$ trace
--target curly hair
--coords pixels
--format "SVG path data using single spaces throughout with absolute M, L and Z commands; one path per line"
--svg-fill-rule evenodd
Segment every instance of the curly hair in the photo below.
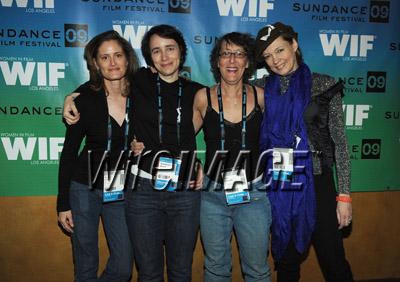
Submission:
M 145 34 L 141 42 L 141 51 L 147 65 L 155 67 L 151 57 L 150 40 L 153 35 L 157 35 L 163 38 L 170 39 L 174 40 L 178 45 L 180 50 L 180 61 L 179 70 L 182 70 L 184 62 L 185 62 L 187 53 L 187 46 L 185 42 L 184 38 L 181 32 L 175 27 L 170 25 L 163 24 L 154 26 L 149 30 Z
M 248 65 L 243 75 L 243 81 L 248 82 L 249 78 L 253 75 L 256 66 L 254 49 L 255 45 L 255 39 L 251 35 L 247 33 L 232 32 L 226 34 L 219 38 L 217 40 L 214 47 L 211 52 L 210 57 L 210 64 L 213 75 L 216 82 L 220 82 L 221 78 L 221 74 L 219 68 L 218 63 L 223 43 L 230 44 L 234 44 L 243 48 L 247 55 Z
M 98 52 L 99 48 L 104 42 L 109 41 L 116 41 L 123 51 L 128 63 L 127 71 L 125 77 L 127 81 L 127 84 L 123 92 L 123 96 L 128 96 L 130 91 L 130 85 L 132 85 L 133 77 L 139 66 L 138 59 L 135 52 L 132 47 L 130 43 L 117 32 L 113 30 L 108 31 L 104 32 L 97 35 L 90 40 L 86 46 L 84 52 L 84 59 L 86 60 L 87 68 L 89 71 L 90 80 L 89 78 L 89 84 L 92 89 L 96 91 L 105 90 L 104 80 L 102 75 L 96 67 L 95 62 Z

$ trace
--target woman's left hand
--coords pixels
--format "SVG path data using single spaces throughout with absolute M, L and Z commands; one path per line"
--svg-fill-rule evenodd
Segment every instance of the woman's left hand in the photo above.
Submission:
M 196 164 L 197 168 L 197 172 L 196 179 L 195 181 L 190 181 L 190 187 L 196 189 L 194 190 L 198 190 L 202 188 L 203 184 L 203 180 L 204 174 L 202 166 L 200 162 L 197 162 Z
M 131 143 L 130 142 L 131 150 L 132 152 L 133 150 L 134 156 L 137 156 L 141 154 L 145 147 L 143 142 L 140 142 L 135 139 L 137 138 L 133 139 Z
M 351 202 L 346 202 L 338 201 L 337 204 L 336 212 L 339 225 L 338 229 L 342 229 L 342 228 L 350 225 L 352 220 L 352 206 Z

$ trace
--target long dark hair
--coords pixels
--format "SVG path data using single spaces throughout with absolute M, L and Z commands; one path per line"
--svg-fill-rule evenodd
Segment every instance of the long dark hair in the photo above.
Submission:
M 127 59 L 128 64 L 127 71 L 125 77 L 127 82 L 126 87 L 122 94 L 124 96 L 128 96 L 130 91 L 130 86 L 133 80 L 133 76 L 139 66 L 137 56 L 130 43 L 116 32 L 117 31 L 111 30 L 99 34 L 92 38 L 88 43 L 85 48 L 84 53 L 84 58 L 87 64 L 87 68 L 89 71 L 90 79 L 89 83 L 91 88 L 96 91 L 105 90 L 104 82 L 102 74 L 98 70 L 95 65 L 95 61 L 97 57 L 98 51 L 102 43 L 113 40 L 117 42 L 122 49 Z

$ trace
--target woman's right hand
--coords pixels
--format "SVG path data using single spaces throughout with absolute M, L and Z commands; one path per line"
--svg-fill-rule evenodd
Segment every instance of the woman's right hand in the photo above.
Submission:
M 66 96 L 64 102 L 63 112 L 63 116 L 68 124 L 71 125 L 75 124 L 79 121 L 80 117 L 80 115 L 78 111 L 74 102 L 74 99 L 80 95 L 80 93 L 73 93 L 71 94 Z
M 130 143 L 131 147 L 131 151 L 134 153 L 134 156 L 138 156 L 137 155 L 141 154 L 145 147 L 143 142 L 140 142 L 135 139 L 132 139 L 134 140 Z
M 72 215 L 71 209 L 67 211 L 59 212 L 58 215 L 58 222 L 60 223 L 64 230 L 65 230 L 70 233 L 73 233 L 73 229 L 74 225 Z

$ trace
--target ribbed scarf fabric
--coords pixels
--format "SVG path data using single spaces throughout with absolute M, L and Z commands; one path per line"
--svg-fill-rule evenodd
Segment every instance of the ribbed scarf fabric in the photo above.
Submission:
M 312 75 L 307 65 L 301 64 L 295 72 L 291 75 L 287 92 L 281 95 L 280 76 L 274 74 L 269 77 L 265 87 L 265 111 L 260 136 L 260 144 L 263 151 L 275 148 L 290 148 L 307 151 L 307 154 L 294 154 L 294 166 L 304 166 L 303 172 L 298 172 L 294 169 L 292 183 L 302 183 L 301 188 L 293 189 L 290 182 L 281 182 L 277 180 L 272 180 L 272 158 L 268 159 L 265 174 L 272 185 L 269 188 L 268 193 L 272 209 L 272 224 L 271 228 L 272 238 L 272 254 L 275 261 L 279 261 L 284 253 L 291 238 L 298 252 L 303 253 L 309 245 L 315 224 L 315 195 L 313 177 L 312 156 L 309 149 L 306 127 L 303 118 L 303 114 L 310 102 L 311 96 Z M 301 138 L 296 148 L 296 136 Z

